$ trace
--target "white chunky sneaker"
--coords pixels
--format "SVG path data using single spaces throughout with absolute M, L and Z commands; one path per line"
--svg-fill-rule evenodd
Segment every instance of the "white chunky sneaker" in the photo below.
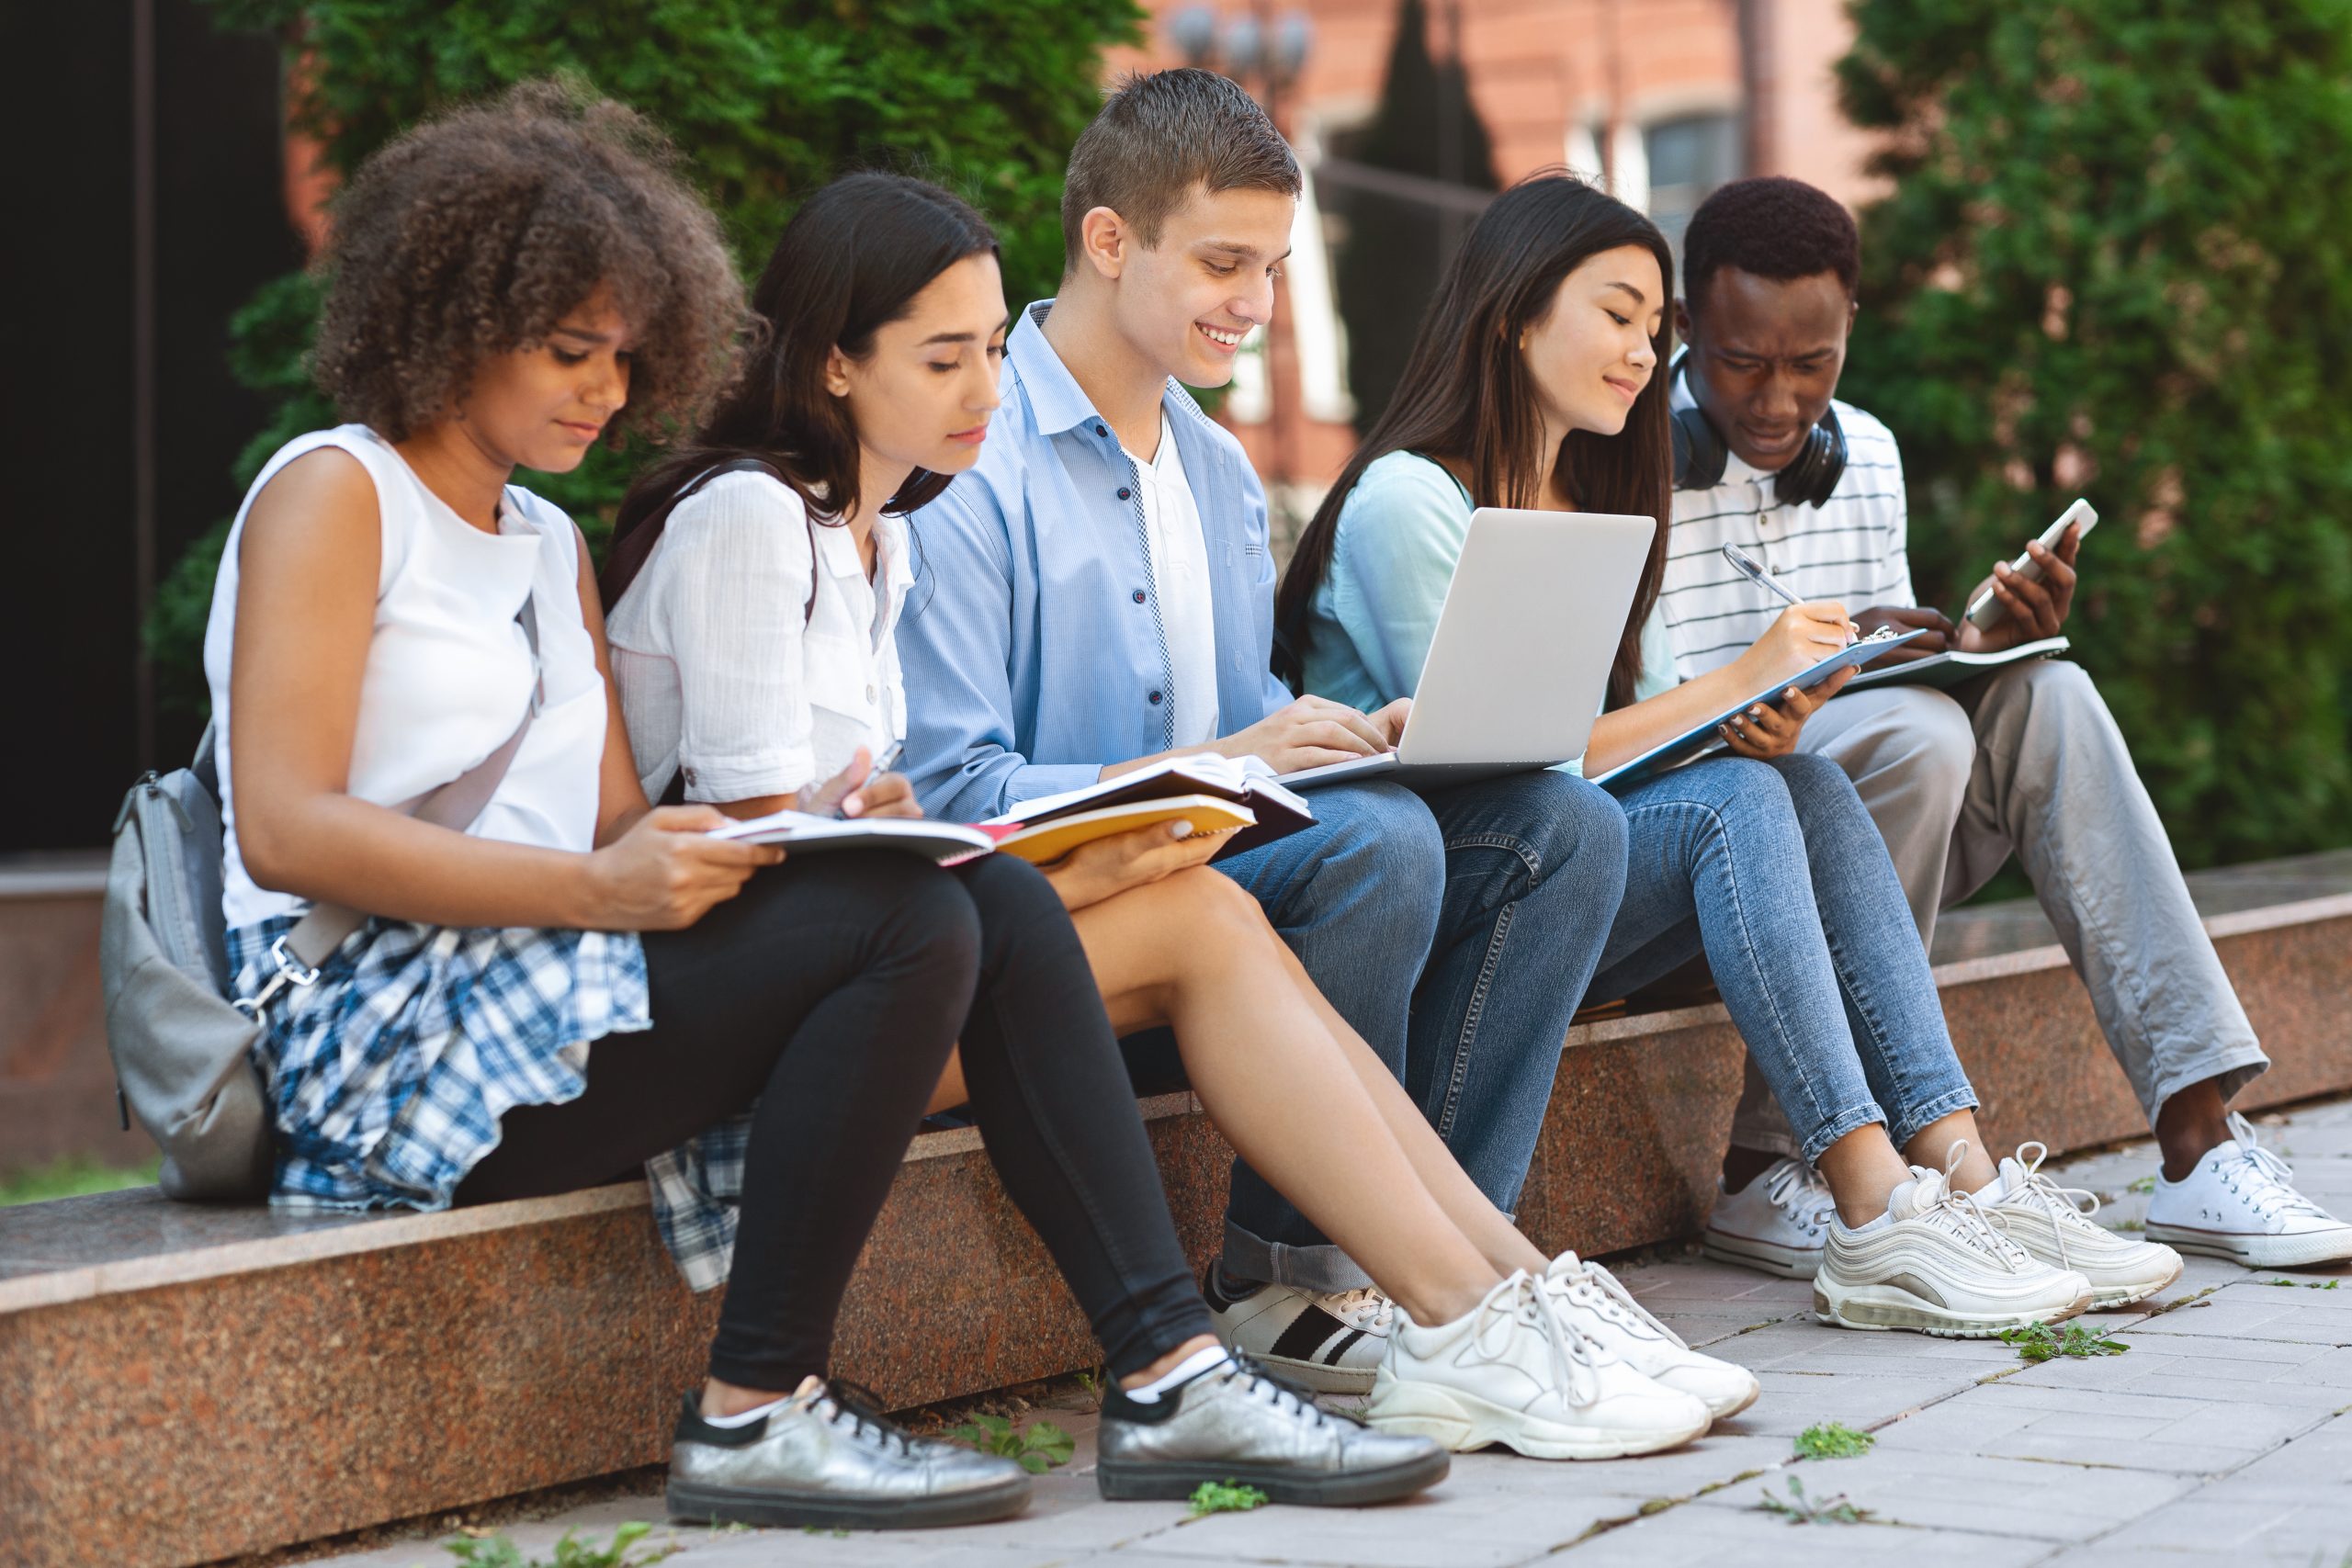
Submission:
M 1984 1214 L 2013 1241 L 2044 1264 L 2082 1274 L 2091 1283 L 2093 1310 L 2106 1310 L 2137 1302 L 2170 1285 L 2182 1273 L 2183 1260 L 2171 1247 L 2118 1234 L 2092 1222 L 2101 1201 L 2087 1190 L 2064 1188 L 2039 1171 L 2048 1151 L 2042 1143 L 2031 1142 L 2019 1145 L 2015 1157 L 2000 1160 L 1998 1183 L 1974 1195 Z
M 1719 1195 L 1704 1233 L 1702 1249 L 1706 1257 L 1787 1278 L 1811 1279 L 1819 1268 L 1834 1207 L 1828 1190 L 1813 1168 L 1801 1160 L 1785 1156 L 1735 1193 L 1724 1191 L 1718 1177 Z
M 1748 1369 L 1694 1351 L 1673 1331 L 1645 1309 L 1607 1269 L 1567 1251 L 1552 1261 L 1542 1280 L 1553 1295 L 1555 1304 L 1578 1330 L 1657 1382 L 1700 1398 L 1716 1420 L 1726 1419 L 1753 1404 L 1761 1388 Z
M 1495 1286 L 1474 1310 L 1455 1321 L 1421 1327 L 1400 1309 L 1363 1417 L 1380 1430 L 1427 1437 L 1458 1452 L 1498 1443 L 1530 1458 L 1601 1459 L 1653 1452 L 1679 1446 L 1704 1433 L 1713 1418 L 1700 1398 L 1654 1382 L 1583 1331 L 1560 1310 L 1548 1285 L 1519 1270 Z
M 2293 1268 L 2352 1258 L 2352 1227 L 2301 1195 L 2292 1185 L 2292 1171 L 2278 1156 L 2260 1147 L 2251 1124 L 2233 1112 L 2228 1122 L 2234 1137 L 2211 1149 L 2187 1179 L 2177 1183 L 2159 1179 L 2147 1213 L 2146 1235 L 2177 1249 L 2228 1258 L 2254 1268 Z
M 1894 1189 L 1886 1217 L 1857 1229 L 1835 1218 L 1814 1290 L 1814 1310 L 1820 1320 L 1846 1327 L 1872 1330 L 1903 1328 L 1950 1337 L 1986 1337 L 2009 1328 L 2071 1318 L 2089 1307 L 2092 1288 L 2084 1275 L 2045 1265 L 1988 1223 L 1976 1200 L 1953 1189 L 1948 1176 L 1913 1166 L 1913 1179 Z M 1956 1168 L 1962 1147 L 1956 1147 L 1951 1164 Z
M 1386 1350 L 1395 1318 L 1394 1303 L 1370 1286 L 1340 1293 L 1317 1293 L 1278 1284 L 1255 1284 L 1242 1290 L 1213 1263 L 1202 1283 L 1216 1335 L 1227 1348 L 1318 1393 L 1363 1394 L 1372 1390 L 1374 1372 Z

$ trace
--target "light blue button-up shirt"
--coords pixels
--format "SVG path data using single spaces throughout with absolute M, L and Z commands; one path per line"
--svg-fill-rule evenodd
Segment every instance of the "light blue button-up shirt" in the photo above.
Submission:
M 1050 299 L 1025 310 L 1007 339 L 1002 396 L 977 466 L 911 517 L 916 573 L 898 634 L 908 694 L 909 731 L 903 765 L 926 812 L 943 819 L 970 821 L 1009 811 L 1024 800 L 1095 782 L 1102 767 L 1172 748 L 1173 681 L 1132 461 L 1040 331 Z M 1171 379 L 1162 400 L 1203 525 L 1214 614 L 1219 736 L 1248 728 L 1292 699 L 1270 671 L 1274 580 L 1264 493 L 1239 445 Z

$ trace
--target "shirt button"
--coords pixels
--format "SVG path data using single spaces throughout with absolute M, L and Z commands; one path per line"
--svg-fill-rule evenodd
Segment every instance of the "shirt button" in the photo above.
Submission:
M 1144 590 L 1138 589 L 1132 592 L 1131 597 L 1134 603 L 1140 604 L 1147 603 L 1147 595 Z
M 1131 491 L 1127 487 L 1120 487 L 1116 493 L 1118 500 L 1125 501 L 1130 499 Z
M 1163 701 L 1163 694 L 1157 689 L 1148 693 L 1148 700 L 1151 705 L 1158 705 Z
M 694 784 L 697 782 L 695 771 L 689 766 L 682 770 L 682 775 L 685 783 L 690 785 Z
M 869 703 L 875 702 L 876 695 L 875 685 L 869 684 L 865 689 L 865 698 Z
M 1094 433 L 1098 437 L 1106 436 L 1108 432 L 1103 424 L 1097 423 L 1093 427 Z

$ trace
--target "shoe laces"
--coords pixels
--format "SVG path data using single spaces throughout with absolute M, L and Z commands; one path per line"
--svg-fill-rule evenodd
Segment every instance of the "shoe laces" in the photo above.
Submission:
M 1375 1287 L 1366 1286 L 1341 1292 L 1316 1296 L 1315 1300 L 1325 1311 L 1355 1328 L 1374 1335 L 1385 1335 L 1392 1330 L 1395 1315 L 1395 1303 Z
M 1679 1336 L 1648 1311 L 1607 1268 L 1583 1259 L 1570 1250 L 1554 1263 L 1544 1279 L 1560 1296 L 1635 1333 L 1659 1337 L 1678 1348 L 1689 1348 Z
M 1826 1184 L 1811 1165 L 1790 1156 L 1777 1163 L 1768 1179 L 1764 1193 L 1767 1200 L 1811 1234 L 1823 1235 L 1834 1212 L 1834 1202 Z
M 2007 1207 L 2030 1208 L 2045 1214 L 2053 1222 L 2062 1268 L 2071 1267 L 2068 1234 L 2090 1233 L 2105 1240 L 2111 1234 L 2091 1221 L 2103 1203 L 2098 1193 L 2088 1190 L 2064 1187 L 2040 1171 L 2048 1153 L 2046 1145 L 2035 1140 L 2019 1145 L 2015 1156 L 2026 1180 L 1991 1207 L 1988 1216 L 2008 1235 L 2008 1216 L 2002 1212 Z
M 1310 1426 L 1329 1425 L 1335 1417 L 1316 1404 L 1312 1392 L 1238 1352 L 1228 1352 L 1229 1361 L 1203 1374 L 1203 1381 L 1242 1381 L 1244 1398 L 1267 1404 L 1280 1414 L 1301 1419 Z
M 1598 1365 L 1608 1353 L 1564 1314 L 1539 1280 L 1521 1269 L 1489 1292 L 1482 1303 L 1470 1348 L 1485 1360 L 1504 1361 L 1521 1330 L 1532 1327 L 1544 1339 L 1557 1387 L 1577 1405 L 1592 1404 L 1600 1396 Z
M 2244 1199 L 2258 1218 L 2266 1222 L 2291 1217 L 2330 1219 L 2330 1213 L 2292 1187 L 2292 1170 L 2278 1156 L 2261 1146 L 2252 1125 L 2241 1113 L 2230 1112 L 2228 1125 L 2239 1147 L 2236 1157 L 2218 1163 L 2217 1173 L 2225 1186 Z
M 863 1440 L 868 1431 L 886 1453 L 895 1442 L 900 1451 L 912 1456 L 924 1441 L 882 1415 L 880 1398 L 869 1386 L 843 1378 L 827 1377 L 812 1404 L 833 1406 L 828 1419 L 837 1426 L 844 1419 L 848 1422 L 853 1438 Z
M 2030 1255 L 2008 1237 L 2005 1229 L 1996 1228 L 1974 1195 L 1959 1190 L 1951 1178 L 1970 1147 L 1964 1140 L 1954 1143 L 1940 1178 L 1929 1172 L 1927 1179 L 1940 1181 L 1940 1196 L 1914 1214 L 1916 1219 L 2007 1266 L 2012 1272 L 2033 1262 Z

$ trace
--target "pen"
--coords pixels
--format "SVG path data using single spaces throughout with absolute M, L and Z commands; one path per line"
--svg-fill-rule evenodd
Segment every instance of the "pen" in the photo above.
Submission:
M 1736 545 L 1726 542 L 1721 547 L 1721 553 L 1725 560 L 1744 576 L 1780 597 L 1792 605 L 1801 605 L 1804 601 L 1753 558 Z M 1849 622 L 1848 641 L 1849 645 L 1859 638 L 1859 628 Z
M 895 739 L 871 764 L 865 783 L 869 783 L 890 771 L 903 752 L 903 740 Z M 844 814 L 840 802 L 836 802 L 826 814 L 830 818 L 843 819 Z M 850 794 L 854 791 L 844 792 L 843 800 Z

